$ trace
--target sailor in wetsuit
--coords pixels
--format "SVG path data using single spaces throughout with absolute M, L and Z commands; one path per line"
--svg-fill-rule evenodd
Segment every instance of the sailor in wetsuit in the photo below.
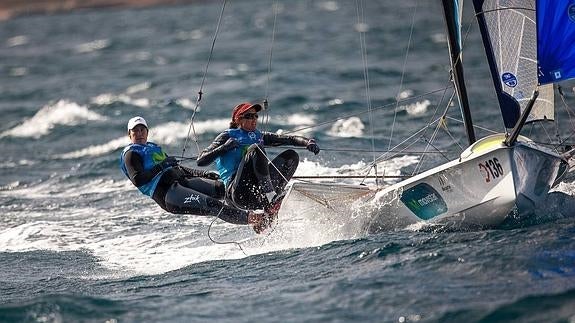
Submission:
M 285 185 L 285 179 L 289 180 L 295 171 L 299 160 L 298 154 L 293 149 L 288 149 L 269 162 L 265 152 L 264 145 L 271 146 L 288 145 L 305 147 L 314 154 L 318 154 L 320 150 L 314 139 L 297 136 L 280 135 L 269 132 L 261 132 L 256 129 L 258 113 L 262 108 L 260 104 L 243 103 L 236 106 L 232 112 L 232 118 L 229 129 L 221 133 L 214 139 L 213 143 L 201 152 L 197 160 L 198 166 L 206 166 L 215 161 L 220 176 L 226 186 L 226 197 L 239 207 L 250 209 L 263 209 L 270 213 L 278 212 L 269 208 L 280 207 L 274 200 Z M 274 176 L 270 176 L 270 172 L 275 172 Z
M 142 193 L 149 196 L 166 211 L 179 214 L 214 215 L 229 223 L 238 224 L 252 224 L 257 233 L 265 218 L 265 214 L 242 210 L 225 205 L 217 199 L 225 197 L 224 184 L 219 179 L 218 173 L 188 168 L 178 165 L 178 161 L 174 157 L 166 155 L 158 145 L 147 141 L 148 133 L 148 127 L 144 118 L 138 116 L 128 120 L 128 135 L 132 143 L 125 147 L 121 155 L 121 170 Z

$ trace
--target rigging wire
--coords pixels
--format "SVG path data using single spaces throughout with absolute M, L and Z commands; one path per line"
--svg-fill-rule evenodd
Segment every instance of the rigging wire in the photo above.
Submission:
M 269 86 L 271 82 L 272 61 L 273 57 L 273 51 L 275 42 L 275 38 L 277 18 L 279 7 L 278 1 L 276 0 L 273 5 L 273 10 L 274 14 L 272 31 L 270 43 L 268 62 L 267 77 L 265 89 L 265 94 L 263 102 L 263 107 L 264 117 L 262 121 L 263 129 L 265 131 L 267 131 L 269 126 L 269 114 L 268 110 L 269 106 Z
M 575 114 L 572 110 L 570 106 L 567 104 L 564 93 L 561 86 L 559 84 L 558 86 L 558 91 L 560 95 L 561 101 L 562 99 L 563 106 L 569 118 L 570 124 L 571 122 L 571 126 L 575 131 L 575 122 L 574 120 Z
M 399 106 L 399 101 L 403 85 L 405 75 L 405 71 L 410 51 L 411 44 L 414 30 L 415 19 L 417 12 L 419 1 L 416 1 L 416 4 L 414 8 L 410 28 L 410 33 L 408 39 L 406 51 L 404 58 L 398 93 L 396 99 L 396 104 L 394 110 L 394 115 L 390 133 L 390 137 L 389 141 L 388 150 L 391 150 L 391 148 L 396 120 L 397 116 L 397 110 Z
M 438 133 L 440 128 L 442 128 L 442 124 L 443 124 L 448 111 L 449 111 L 452 101 L 455 96 L 456 91 L 453 92 L 450 98 L 447 102 L 445 109 L 440 118 L 440 122 L 437 122 L 436 126 L 431 136 L 431 139 L 429 140 L 426 139 L 426 131 L 420 136 L 426 140 L 427 144 L 424 150 L 427 154 L 430 146 L 437 148 L 432 144 L 435 139 Z M 417 173 L 420 169 L 423 164 L 426 154 L 421 154 L 421 157 L 413 171 L 413 174 Z M 446 90 L 440 102 L 437 106 L 436 110 L 434 112 L 433 117 L 435 117 L 441 103 L 445 97 Z M 446 157 L 443 153 L 442 156 Z
M 315 128 L 329 124 L 355 116 L 362 115 L 371 112 L 368 110 L 364 110 L 364 111 L 353 113 L 348 114 L 319 123 L 315 123 L 314 125 L 298 128 L 293 130 L 285 131 L 284 134 L 290 134 L 299 132 Z M 435 93 L 442 92 L 450 88 L 453 88 L 453 84 L 448 86 L 440 89 L 435 90 L 416 96 L 404 99 L 399 101 L 401 103 L 419 99 L 423 98 Z M 372 111 L 380 110 L 392 107 L 396 105 L 396 101 L 392 103 L 387 104 L 378 107 L 372 108 Z
M 366 98 L 369 114 L 371 144 L 373 160 L 373 166 L 374 172 L 376 176 L 376 185 L 379 186 L 379 183 L 377 179 L 377 163 L 375 163 L 376 158 L 375 151 L 374 125 L 372 108 L 372 104 L 370 90 L 369 73 L 367 53 L 366 38 L 365 32 L 363 29 L 366 24 L 365 22 L 363 0 L 356 0 L 357 27 L 358 29 L 363 68 L 364 75 L 365 91 Z
M 456 60 L 451 67 L 449 83 L 453 83 L 453 66 L 457 65 L 462 58 L 463 49 L 465 48 L 465 44 L 471 32 L 471 28 L 473 24 L 470 21 L 467 25 L 465 36 L 462 41 L 460 54 L 457 56 Z M 431 140 L 427 141 L 428 143 L 425 149 L 426 153 L 430 147 L 432 147 L 437 150 L 439 150 L 433 144 L 433 143 L 437 136 L 438 132 L 442 125 L 442 123 L 438 123 L 432 135 Z M 454 91 L 451 96 L 447 103 L 446 107 L 442 115 L 442 120 L 448 119 L 447 114 L 451 105 L 456 94 L 456 91 Z M 447 128 L 448 127 L 444 127 L 444 129 L 449 136 L 459 147 L 463 151 L 464 149 Z M 412 173 L 420 172 L 419 171 L 423 164 L 423 159 L 427 155 L 423 154 L 417 165 Z M 421 136 L 425 139 L 425 134 Z M 444 154 L 443 156 L 448 160 L 448 159 Z M 471 126 L 475 128 L 475 124 Z M 439 102 L 443 101 L 443 99 Z
M 221 24 L 227 1 L 228 0 L 223 0 L 221 9 L 216 28 L 213 37 L 209 55 L 204 71 L 196 102 L 191 118 L 186 138 L 183 145 L 182 154 L 182 159 L 185 155 L 186 147 L 188 142 L 190 138 L 190 132 L 193 132 L 194 141 L 198 152 L 199 155 L 200 151 L 197 136 L 194 125 L 194 119 L 196 115 L 199 108 L 203 93 L 203 89 L 207 76 L 208 69 L 212 58 L 217 38 Z

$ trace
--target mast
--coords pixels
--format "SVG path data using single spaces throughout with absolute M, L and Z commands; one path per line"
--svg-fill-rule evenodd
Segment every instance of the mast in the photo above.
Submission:
M 462 10 L 461 9 L 462 4 L 457 0 L 442 0 L 447 30 L 450 56 L 453 78 L 461 109 L 464 124 L 469 144 L 473 144 L 476 140 L 469 105 L 467 93 L 465 85 L 462 61 L 461 45 L 460 22 Z

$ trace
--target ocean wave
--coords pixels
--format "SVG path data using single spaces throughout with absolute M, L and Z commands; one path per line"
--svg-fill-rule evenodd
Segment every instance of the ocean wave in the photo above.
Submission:
M 63 125 L 72 126 L 81 124 L 90 121 L 103 121 L 107 118 L 90 110 L 86 107 L 67 100 L 60 100 L 55 103 L 44 106 L 31 118 L 25 121 L 21 124 L 0 134 L 0 138 L 8 136 L 17 137 L 26 137 L 39 138 L 49 133 L 54 128 L 59 125 Z

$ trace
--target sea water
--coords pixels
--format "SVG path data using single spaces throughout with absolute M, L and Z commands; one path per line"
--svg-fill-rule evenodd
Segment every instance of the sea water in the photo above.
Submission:
M 323 152 L 316 156 L 299 148 L 301 163 L 296 175 L 364 174 L 373 160 L 438 117 L 450 99 L 449 66 L 442 15 L 437 3 L 429 1 L 230 1 L 226 6 L 212 52 L 212 43 L 223 3 L 214 1 L 190 5 L 132 9 L 85 10 L 44 16 L 31 15 L 0 22 L 0 148 L 0 321 L 55 322 L 207 322 L 304 322 L 329 321 L 410 322 L 573 322 L 575 318 L 575 209 L 573 176 L 569 176 L 550 195 L 546 204 L 530 218 L 512 221 L 496 228 L 461 232 L 409 227 L 373 234 L 357 231 L 335 230 L 329 220 L 309 227 L 282 217 L 277 224 L 300 228 L 305 234 L 270 240 L 266 235 L 256 236 L 249 228 L 229 225 L 210 217 L 168 214 L 136 190 L 119 170 L 119 153 L 128 142 L 126 120 L 139 114 L 148 120 L 151 139 L 173 155 L 193 157 L 229 124 L 231 108 L 242 101 L 269 102 L 267 118 L 261 113 L 260 128 L 316 138 Z M 480 126 L 499 131 L 503 130 L 474 18 L 466 10 L 465 63 L 474 120 Z M 456 143 L 442 130 L 431 155 L 401 154 L 383 164 L 386 174 L 410 174 L 419 164 L 444 162 L 443 153 L 457 153 L 466 143 L 459 123 L 450 120 L 445 128 L 457 139 Z M 568 104 L 574 105 L 572 88 L 566 87 Z M 559 108 L 559 119 L 569 121 L 565 108 Z M 557 133 L 567 137 L 573 127 L 568 125 Z M 418 139 L 424 148 L 433 131 Z M 448 114 L 460 119 L 455 103 Z M 347 226 L 354 226 L 357 217 L 350 215 Z M 197 106 L 192 132 L 189 122 Z M 184 165 L 196 167 L 192 158 Z

